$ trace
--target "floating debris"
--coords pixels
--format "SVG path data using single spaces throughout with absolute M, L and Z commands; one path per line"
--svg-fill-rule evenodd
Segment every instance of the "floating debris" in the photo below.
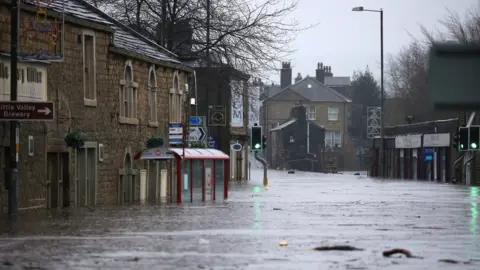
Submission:
M 287 241 L 281 241 L 280 244 L 280 246 L 284 247 L 288 245 Z
M 422 258 L 424 257 L 414 256 L 413 256 L 411 252 L 405 249 L 400 249 L 396 248 L 398 249 L 394 249 L 386 251 L 383 252 L 383 256 L 386 257 L 390 257 L 391 255 L 398 254 L 402 254 L 406 256 L 408 258 Z
M 453 264 L 471 264 L 471 262 L 469 261 L 459 261 L 451 259 L 440 259 L 439 262 L 441 262 Z
M 365 249 L 357 248 L 352 246 L 344 245 L 335 245 L 333 246 L 327 246 L 315 247 L 314 250 L 317 251 L 361 251 Z

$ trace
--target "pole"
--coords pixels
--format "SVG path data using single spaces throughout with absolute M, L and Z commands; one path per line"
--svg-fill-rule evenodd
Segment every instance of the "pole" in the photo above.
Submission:
M 19 133 L 16 121 L 10 121 L 10 153 L 11 157 L 10 168 L 10 173 L 8 181 L 8 216 L 10 220 L 15 220 L 16 218 L 18 207 L 18 177 L 19 175 L 17 167 L 19 147 Z M 12 0 L 11 15 L 11 57 L 10 59 L 11 63 L 10 93 L 11 101 L 17 101 L 17 88 L 18 84 L 17 71 L 17 66 L 18 58 L 17 60 L 18 34 L 19 8 L 19 0 Z
M 269 92 L 269 88 L 266 88 L 266 92 L 267 96 L 265 97 L 264 108 L 263 113 L 264 111 L 265 134 L 264 135 L 266 136 L 267 140 L 269 140 L 269 134 L 268 130 L 269 126 L 268 123 L 267 104 Z M 263 164 L 264 166 L 264 173 L 263 182 L 264 186 L 267 186 L 268 184 L 268 171 L 267 167 L 268 161 L 268 151 L 266 147 L 264 150 L 264 155 L 265 163 Z M 269 142 L 267 141 L 267 146 Z
M 266 186 L 268 185 L 267 170 L 266 161 L 260 157 L 258 155 L 258 151 L 254 151 L 254 156 L 256 160 L 263 164 L 264 170 L 264 172 L 263 185 Z
M 380 48 L 381 54 L 381 90 L 380 97 L 381 101 L 380 108 L 381 106 L 380 123 L 381 127 L 380 134 L 381 139 L 379 159 L 380 163 L 380 175 L 381 177 L 385 177 L 385 173 L 384 150 L 384 58 L 383 35 L 383 9 L 380 9 L 380 40 L 381 44 Z

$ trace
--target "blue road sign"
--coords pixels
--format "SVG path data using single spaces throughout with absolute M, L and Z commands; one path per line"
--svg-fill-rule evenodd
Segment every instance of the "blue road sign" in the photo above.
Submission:
M 169 123 L 169 144 L 181 144 L 183 141 L 183 128 L 181 123 Z
M 190 116 L 189 119 L 190 125 L 200 125 L 202 124 L 202 120 L 200 116 Z
M 433 156 L 434 150 L 433 148 L 424 148 L 424 161 L 431 161 L 433 160 Z

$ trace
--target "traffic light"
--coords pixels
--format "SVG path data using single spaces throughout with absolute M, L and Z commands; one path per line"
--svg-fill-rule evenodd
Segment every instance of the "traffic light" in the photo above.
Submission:
M 267 137 L 264 135 L 263 134 L 262 141 L 262 149 L 266 149 L 267 147 Z
M 469 129 L 469 150 L 478 150 L 479 148 L 480 142 L 480 126 L 470 126 Z
M 459 148 L 457 148 L 461 151 L 465 151 L 468 150 L 469 136 L 469 128 L 467 127 L 460 127 L 459 130 Z
M 457 129 L 457 133 L 455 135 L 454 133 L 452 144 L 453 148 L 455 148 L 457 150 L 461 150 L 460 147 L 459 133 Z
M 253 126 L 251 129 L 251 138 L 250 142 L 251 150 L 254 151 L 260 151 L 262 148 L 262 127 L 260 126 Z

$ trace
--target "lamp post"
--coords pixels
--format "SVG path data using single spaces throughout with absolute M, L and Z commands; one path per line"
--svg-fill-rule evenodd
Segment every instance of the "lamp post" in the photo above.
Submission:
M 357 7 L 353 7 L 352 11 L 360 12 L 364 11 L 369 12 L 375 12 L 380 14 L 380 47 L 381 69 L 381 95 L 380 100 L 381 98 L 380 105 L 381 109 L 380 118 L 380 135 L 381 139 L 380 148 L 379 160 L 380 166 L 380 177 L 384 177 L 384 138 L 384 60 L 383 35 L 383 9 L 375 10 L 365 9 L 361 6 Z

